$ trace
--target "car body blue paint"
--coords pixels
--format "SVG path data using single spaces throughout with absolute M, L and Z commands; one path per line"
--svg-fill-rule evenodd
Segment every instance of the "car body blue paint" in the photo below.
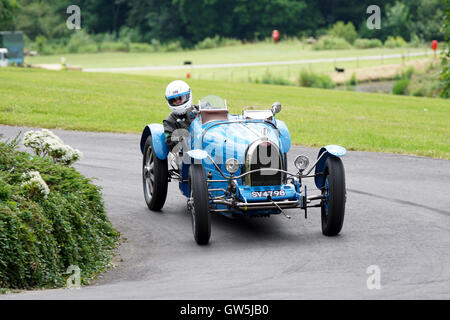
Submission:
M 318 159 L 322 154 L 322 153 L 326 152 L 326 153 L 320 160 L 316 166 L 315 171 L 316 176 L 315 179 L 315 183 L 317 188 L 320 189 L 322 188 L 323 180 L 323 175 L 319 173 L 321 173 L 325 169 L 325 165 L 327 158 L 331 156 L 334 157 L 341 157 L 345 156 L 347 152 L 345 148 L 337 145 L 331 145 L 323 147 L 322 147 L 320 151 L 319 150 Z
M 144 151 L 144 149 L 147 138 L 151 135 L 154 149 L 156 155 L 158 159 L 163 160 L 167 159 L 167 157 L 169 150 L 167 144 L 165 143 L 164 128 L 162 124 L 150 124 L 145 127 L 141 136 L 140 146 L 142 154 Z
M 281 150 L 283 153 L 287 153 L 290 149 L 291 145 L 291 137 L 288 129 L 286 125 L 283 121 L 279 120 L 275 120 L 275 122 L 277 126 L 280 131 L 281 145 L 282 145 Z

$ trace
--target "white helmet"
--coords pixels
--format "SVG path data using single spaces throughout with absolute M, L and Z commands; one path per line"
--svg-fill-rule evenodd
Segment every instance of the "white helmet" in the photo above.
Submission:
M 167 86 L 165 96 L 168 104 L 170 108 L 175 114 L 180 115 L 184 114 L 192 105 L 193 98 L 191 92 L 189 85 L 183 81 L 177 80 L 172 82 Z

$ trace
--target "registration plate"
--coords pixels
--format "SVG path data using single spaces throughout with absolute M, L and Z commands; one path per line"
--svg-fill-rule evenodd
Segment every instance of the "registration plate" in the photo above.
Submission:
M 286 196 L 286 192 L 283 190 L 269 190 L 267 191 L 253 191 L 251 194 L 253 198 L 261 198 L 270 196 L 273 197 L 279 197 Z

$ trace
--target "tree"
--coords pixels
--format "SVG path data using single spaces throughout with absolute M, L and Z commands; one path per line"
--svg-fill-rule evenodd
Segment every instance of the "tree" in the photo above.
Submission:
M 47 38 L 59 38 L 68 36 L 69 32 L 66 26 L 65 21 L 66 13 L 65 8 L 58 11 L 58 0 L 19 0 L 20 8 L 16 17 L 15 25 L 15 29 L 18 30 L 24 31 L 28 37 L 34 40 L 39 34 Z
M 378 5 L 380 6 L 383 12 L 386 5 L 394 3 L 395 0 L 385 0 L 381 1 L 365 0 L 316 0 L 319 9 L 324 19 L 324 23 L 319 25 L 321 27 L 328 27 L 339 21 L 343 21 L 352 22 L 356 26 L 366 29 L 366 23 L 368 16 L 366 13 L 367 8 L 371 5 L 379 3 Z
M 346 24 L 341 21 L 339 21 L 329 30 L 328 35 L 344 39 L 351 44 L 353 44 L 356 39 L 357 39 L 358 35 L 353 24 L 353 23 L 350 22 Z
M 386 5 L 386 21 L 383 27 L 385 31 L 385 36 L 400 36 L 404 39 L 408 41 L 411 39 L 411 21 L 409 13 L 409 8 L 406 4 L 402 2 L 396 1 L 395 5 Z
M 14 27 L 14 23 L 15 17 L 19 9 L 19 6 L 16 0 L 0 0 L 0 30 L 6 30 L 13 29 Z
M 129 11 L 126 23 L 131 28 L 137 29 L 141 33 L 144 40 L 149 42 L 155 39 L 163 42 L 177 39 L 184 36 L 184 25 L 179 8 L 171 1 L 163 0 L 149 0 L 145 1 L 137 0 L 128 1 Z
M 117 35 L 121 27 L 126 23 L 130 7 L 128 1 L 124 0 L 79 0 L 78 4 L 82 12 L 82 25 L 91 33 L 115 33 Z M 66 7 L 70 5 L 73 1 L 67 0 L 63 0 Z M 138 1 L 142 3 L 146 1 Z
M 437 40 L 444 40 L 444 35 L 441 29 L 444 22 L 444 3 L 440 0 L 421 0 L 411 5 L 410 9 L 412 20 L 411 29 L 413 33 L 417 35 L 421 39 L 426 41 Z
M 302 30 L 311 29 L 311 20 L 316 12 L 308 12 L 306 2 L 301 0 L 263 0 L 257 1 L 235 0 L 236 4 L 233 9 L 234 23 L 234 32 L 240 39 L 252 39 L 260 37 L 270 37 L 271 33 L 274 29 L 278 29 L 282 35 L 298 35 Z
M 442 66 L 443 68 L 441 74 L 441 79 L 443 83 L 443 90 L 440 97 L 446 98 L 450 98 L 450 0 L 444 0 L 445 4 L 444 23 L 442 29 L 443 34 L 445 34 L 445 39 L 446 41 L 444 49 L 447 51 L 442 53 Z

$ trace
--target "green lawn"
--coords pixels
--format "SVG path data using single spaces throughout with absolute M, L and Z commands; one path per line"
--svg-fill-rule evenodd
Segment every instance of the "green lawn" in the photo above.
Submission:
M 232 112 L 240 114 L 242 106 L 255 106 L 268 109 L 275 100 L 283 103 L 283 110 L 278 117 L 288 124 L 294 144 L 318 147 L 329 144 L 340 144 L 351 150 L 366 150 L 392 152 L 450 159 L 450 104 L 448 100 L 361 93 L 277 86 L 197 80 L 193 79 L 190 83 L 192 87 L 195 101 L 208 94 L 216 94 L 226 98 Z M 171 79 L 167 78 L 132 75 L 106 74 L 89 74 L 77 72 L 59 72 L 25 69 L 6 68 L 0 70 L 0 124 L 95 131 L 127 132 L 140 133 L 145 125 L 152 122 L 160 122 L 170 112 L 164 100 L 164 88 Z

